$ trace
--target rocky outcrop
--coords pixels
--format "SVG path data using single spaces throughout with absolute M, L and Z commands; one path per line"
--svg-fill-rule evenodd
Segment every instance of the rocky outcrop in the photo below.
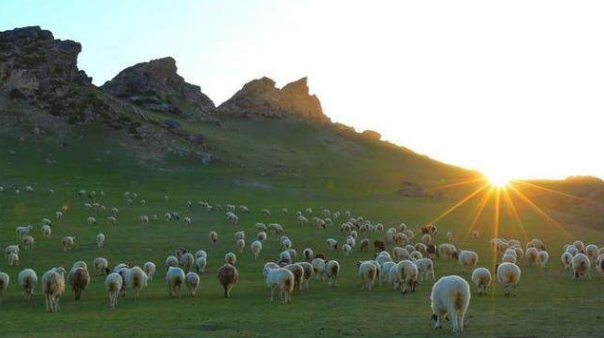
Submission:
M 200 87 L 186 82 L 177 72 L 176 62 L 172 57 L 167 57 L 137 64 L 123 70 L 114 78 L 104 84 L 101 88 L 106 92 L 121 99 L 148 110 L 169 114 L 193 118 L 208 118 L 204 114 L 214 109 L 215 106 L 211 99 L 202 92 Z
M 371 130 L 365 130 L 360 134 L 366 138 L 373 140 L 378 141 L 382 138 L 381 134 L 375 131 Z
M 248 117 L 261 116 L 271 118 L 300 117 L 319 122 L 328 122 L 329 118 L 323 113 L 319 99 L 314 95 L 310 95 L 306 77 L 288 84 L 281 89 L 277 88 L 275 83 L 271 78 L 263 77 L 264 78 L 254 80 L 246 84 L 231 98 L 217 108 L 217 113 L 225 115 L 243 117 Z
M 77 56 L 81 51 L 81 44 L 70 40 L 56 40 L 50 31 L 36 27 L 19 28 L 8 31 L 0 32 L 0 89 L 10 93 L 12 97 L 24 99 L 50 101 L 54 99 L 62 99 L 68 97 L 72 94 L 74 85 L 90 85 L 92 79 L 83 71 L 77 68 Z

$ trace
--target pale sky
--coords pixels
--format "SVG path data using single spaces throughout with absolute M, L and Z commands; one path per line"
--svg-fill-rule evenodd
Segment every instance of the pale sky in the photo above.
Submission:
M 445 162 L 478 170 L 487 174 L 515 178 L 562 178 L 569 175 L 604 175 L 604 1 L 377 1 L 301 1 L 268 0 L 264 1 L 57 1 L 1 0 L 0 5 L 0 30 L 29 25 L 39 25 L 52 31 L 57 38 L 77 40 L 84 45 L 78 64 L 100 85 L 123 69 L 135 63 L 169 55 L 176 59 L 179 72 L 187 81 L 196 84 L 218 104 L 227 99 L 249 80 L 265 76 L 273 78 L 280 86 L 307 75 L 311 91 L 319 96 L 326 114 L 336 121 L 354 126 L 358 130 L 372 129 L 381 132 L 383 138 Z

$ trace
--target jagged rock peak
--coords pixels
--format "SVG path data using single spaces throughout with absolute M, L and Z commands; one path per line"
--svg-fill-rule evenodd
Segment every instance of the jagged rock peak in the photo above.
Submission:
M 32 99 L 37 96 L 50 94 L 60 96 L 64 95 L 69 92 L 69 86 L 76 84 L 90 84 L 92 79 L 77 67 L 77 58 L 82 49 L 80 44 L 74 41 L 55 39 L 52 33 L 37 26 L 32 26 L 0 32 L 0 90 L 6 90 L 19 97 L 26 97 Z
M 176 61 L 170 56 L 145 62 L 139 63 L 123 70 L 114 78 L 104 84 L 101 88 L 110 94 L 140 106 L 147 109 L 161 112 L 194 117 L 213 110 L 215 106 L 211 99 L 202 92 L 200 87 L 186 82 L 177 72 Z
M 245 84 L 234 96 L 218 107 L 217 111 L 222 114 L 244 117 L 260 116 L 274 118 L 282 118 L 290 116 L 298 116 L 321 122 L 328 122 L 329 120 L 322 110 L 319 99 L 314 95 L 310 95 L 306 77 L 290 83 L 286 85 L 281 89 L 277 88 L 275 81 L 266 77 L 253 80 Z

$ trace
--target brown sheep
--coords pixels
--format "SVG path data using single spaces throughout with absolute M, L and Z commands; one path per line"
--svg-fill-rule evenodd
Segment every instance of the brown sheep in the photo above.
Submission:
M 377 240 L 373 242 L 375 243 L 374 244 L 375 252 L 378 253 L 386 250 L 386 247 L 384 241 Z
M 230 290 L 237 284 L 238 280 L 238 272 L 235 266 L 229 264 L 225 264 L 219 269 L 218 274 L 218 278 L 220 282 L 224 289 L 224 294 L 225 298 L 230 298 Z
M 361 240 L 360 246 L 360 250 L 363 251 L 369 251 L 370 242 L 369 239 L 365 238 Z
M 70 272 L 69 277 L 69 281 L 75 296 L 75 301 L 78 301 L 81 297 L 82 292 L 86 289 L 90 282 L 90 277 L 88 271 L 84 268 L 79 267 L 75 269 Z
M 301 265 L 297 264 L 291 264 L 284 267 L 293 273 L 294 277 L 294 290 L 296 293 L 300 291 L 302 282 L 303 282 L 305 273 L 305 270 Z

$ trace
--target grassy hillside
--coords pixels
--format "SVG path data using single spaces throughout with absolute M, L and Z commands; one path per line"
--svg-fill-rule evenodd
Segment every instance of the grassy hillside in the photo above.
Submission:
M 494 285 L 487 297 L 478 297 L 474 290 L 467 321 L 465 337 L 535 336 L 558 337 L 566 336 L 599 337 L 604 331 L 604 290 L 601 276 L 592 271 L 593 280 L 572 281 L 558 263 L 563 244 L 578 239 L 604 246 L 604 229 L 550 221 L 528 204 L 514 198 L 515 209 L 506 204 L 496 213 L 496 193 L 488 198 L 481 192 L 451 212 L 446 212 L 481 183 L 446 188 L 445 198 L 401 198 L 394 193 L 401 182 L 412 181 L 427 187 L 445 186 L 468 179 L 474 173 L 442 164 L 400 148 L 385 145 L 324 126 L 286 120 L 225 120 L 221 128 L 206 124 L 180 124 L 187 131 L 206 135 L 206 150 L 223 161 L 204 167 L 194 153 L 186 156 L 141 156 L 153 150 L 120 132 L 95 124 L 75 128 L 41 122 L 41 117 L 33 113 L 16 125 L 0 125 L 0 183 L 5 189 L 0 194 L 0 247 L 15 243 L 14 227 L 23 224 L 35 224 L 36 248 L 22 251 L 20 267 L 8 267 L 5 260 L 0 261 L 0 268 L 13 278 L 0 307 L 0 329 L 3 337 L 163 337 L 170 336 L 203 337 L 314 337 L 358 336 L 377 337 L 436 337 L 452 335 L 448 326 L 439 332 L 432 329 L 429 295 L 433 281 L 422 282 L 414 294 L 402 295 L 387 285 L 363 292 L 356 276 L 356 261 L 373 258 L 373 254 L 356 251 L 349 257 L 325 249 L 325 238 L 332 237 L 343 243 L 346 236 L 338 231 L 342 218 L 331 228 L 301 227 L 295 223 L 294 212 L 308 207 L 350 211 L 355 215 L 393 227 L 404 221 L 413 229 L 436 219 L 439 229 L 438 243 L 445 241 L 444 233 L 452 230 L 456 246 L 478 251 L 481 265 L 493 269 L 496 258 L 487 242 L 494 236 L 519 238 L 523 243 L 534 236 L 544 239 L 552 258 L 546 269 L 521 264 L 523 274 L 516 298 L 504 298 L 501 285 Z M 293 305 L 270 304 L 260 271 L 265 261 L 276 261 L 280 252 L 277 235 L 269 235 L 260 259 L 255 262 L 249 250 L 237 255 L 240 280 L 231 299 L 224 299 L 215 274 L 226 252 L 236 250 L 233 232 L 245 229 L 248 245 L 256 235 L 255 222 L 281 222 L 299 253 L 308 246 L 342 263 L 342 274 L 337 288 L 330 288 L 323 282 L 312 280 L 310 290 L 294 296 Z M 40 275 L 53 266 L 69 267 L 80 258 L 90 263 L 97 256 L 107 257 L 112 266 L 120 262 L 141 265 L 149 259 L 159 265 L 157 274 L 136 303 L 131 296 L 119 299 L 117 311 L 110 311 L 103 285 L 104 276 L 96 276 L 80 303 L 75 303 L 69 289 L 61 300 L 60 314 L 46 314 L 39 285 L 32 304 L 24 304 L 16 281 L 19 270 L 32 267 Z M 163 261 L 178 246 L 209 251 L 210 262 L 196 297 L 168 298 L 163 277 Z M 249 205 L 253 212 L 240 215 L 240 225 L 228 225 L 222 210 L 206 211 L 196 206 L 187 208 L 186 200 Z M 105 220 L 108 213 L 84 209 L 87 198 L 76 195 L 80 189 L 106 193 L 97 201 L 109 208 L 116 206 L 122 211 L 117 225 L 109 226 Z M 193 226 L 161 220 L 144 226 L 137 221 L 139 215 L 162 214 L 172 210 L 193 218 Z M 469 280 L 470 271 L 463 271 L 457 262 L 437 260 L 436 275 L 458 274 Z M 46 240 L 41 237 L 40 220 L 44 217 L 53 218 L 53 238 Z M 74 250 L 62 252 L 59 238 L 68 235 L 78 237 Z M 139 197 L 133 206 L 126 205 L 124 191 L 137 192 Z M 72 210 L 61 220 L 54 219 L 54 212 L 67 204 Z M 101 231 L 107 236 L 106 247 L 98 249 L 94 237 Z M 24 110 L 3 111 L 2 117 L 14 121 Z M 211 245 L 207 234 L 214 229 L 220 234 L 218 245 Z M 478 229 L 483 235 L 478 241 L 469 237 L 472 228 Z M 88 216 L 95 216 L 100 222 L 93 227 L 85 223 Z M 270 208 L 274 215 L 268 218 L 260 215 L 260 208 Z M 359 236 L 380 240 L 384 234 L 368 233 Z M 290 216 L 279 215 L 280 207 L 288 207 Z M 148 117 L 161 121 L 164 117 L 147 112 Z M 35 124 L 46 132 L 39 135 L 34 132 Z M 34 186 L 34 192 L 25 192 L 25 185 Z M 149 202 L 145 207 L 137 203 L 144 198 Z M 482 198 L 486 206 L 477 214 Z

